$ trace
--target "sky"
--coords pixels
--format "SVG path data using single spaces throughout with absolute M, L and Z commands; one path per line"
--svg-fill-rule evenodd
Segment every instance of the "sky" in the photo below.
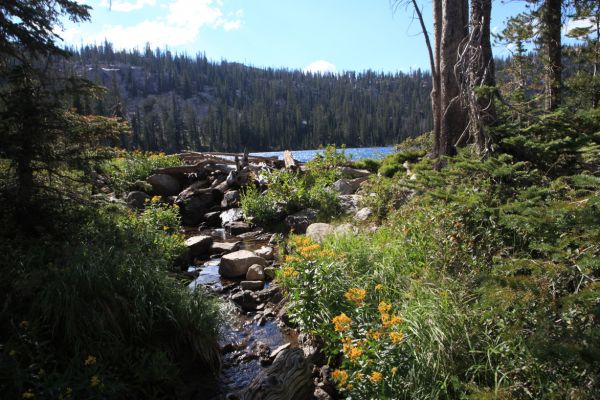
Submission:
M 58 32 L 66 44 L 78 46 L 84 44 L 102 44 L 106 38 L 117 49 L 145 48 L 147 42 L 153 47 L 168 48 L 172 51 L 192 55 L 202 52 L 211 60 L 237 62 L 258 67 L 281 67 L 323 72 L 363 71 L 367 69 L 392 73 L 399 71 L 407 72 L 418 68 L 429 69 L 429 60 L 418 22 L 413 19 L 412 9 L 403 7 L 393 10 L 388 0 L 114 0 L 109 7 L 109 0 L 85 0 L 79 2 L 92 6 L 91 22 L 77 24 L 65 23 L 62 31 Z M 491 31 L 500 31 L 506 19 L 522 10 L 522 2 L 494 0 Z M 431 1 L 426 1 L 422 4 L 427 26 L 431 27 Z M 507 53 L 503 46 L 496 46 L 495 55 Z

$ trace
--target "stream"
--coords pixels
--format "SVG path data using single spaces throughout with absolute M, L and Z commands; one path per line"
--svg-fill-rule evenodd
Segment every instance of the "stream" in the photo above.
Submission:
M 227 318 L 221 329 L 219 340 L 222 358 L 222 368 L 217 387 L 214 393 L 200 393 L 193 399 L 200 400 L 217 400 L 238 397 L 228 396 L 244 390 L 263 368 L 270 365 L 277 352 L 287 347 L 298 347 L 297 332 L 284 325 L 276 316 L 276 305 L 268 302 L 258 304 L 255 311 L 251 310 L 245 311 L 231 300 L 233 294 L 241 292 L 239 280 L 226 279 L 220 276 L 219 269 L 222 253 L 208 257 L 201 263 L 189 266 L 187 272 L 197 276 L 188 286 L 191 290 L 202 286 L 219 298 L 224 312 Z M 213 237 L 214 242 L 240 242 L 239 250 L 255 250 L 268 244 L 271 235 L 262 233 L 254 235 L 230 236 L 224 229 L 201 230 L 188 231 L 187 236 L 200 234 Z M 262 291 L 256 293 L 275 292 L 275 288 L 267 280 Z

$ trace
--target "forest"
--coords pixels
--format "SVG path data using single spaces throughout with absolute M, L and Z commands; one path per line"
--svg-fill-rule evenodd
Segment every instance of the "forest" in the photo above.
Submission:
M 600 3 L 595 0 L 529 0 L 494 33 L 491 26 L 492 7 L 504 6 L 489 0 L 393 0 L 392 8 L 415 16 L 430 65 L 429 72 L 316 74 L 254 67 L 147 49 L 143 52 L 114 50 L 110 44 L 65 49 L 56 30 L 64 21 L 90 22 L 91 7 L 74 0 L 4 0 L 0 7 L 0 399 L 419 399 L 599 399 L 600 390 Z M 248 155 L 246 151 L 327 146 L 308 163 Z M 337 145 L 395 144 L 395 151 L 382 159 L 352 160 Z M 494 45 L 510 48 L 510 58 L 494 58 Z M 423 13 L 433 15 L 431 27 Z
M 107 94 L 99 98 L 75 97 L 73 103 L 79 113 L 127 118 L 132 134 L 121 139 L 121 146 L 130 149 L 173 152 L 184 150 L 238 151 L 245 148 L 250 151 L 270 151 L 288 149 L 310 149 L 332 144 L 360 147 L 391 145 L 432 128 L 429 100 L 431 79 L 428 73 L 420 71 L 393 74 L 370 71 L 339 74 L 315 74 L 283 69 L 259 69 L 236 63 L 208 61 L 205 55 L 190 56 L 174 54 L 170 51 L 146 47 L 145 51 L 114 51 L 110 42 L 99 46 L 88 46 L 70 50 L 74 56 L 61 69 L 108 88 Z

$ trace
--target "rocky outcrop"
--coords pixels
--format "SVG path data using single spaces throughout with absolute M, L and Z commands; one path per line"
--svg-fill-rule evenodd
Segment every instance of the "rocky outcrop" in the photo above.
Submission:
M 219 205 L 223 195 L 221 191 L 211 188 L 201 188 L 196 185 L 192 185 L 180 193 L 177 197 L 175 203 L 179 206 L 183 225 L 188 226 L 193 226 L 197 225 L 202 221 L 205 214 L 210 211 L 210 209 L 216 205 Z
M 152 186 L 152 193 L 156 195 L 165 196 L 174 196 L 179 194 L 182 189 L 182 184 L 179 179 L 167 174 L 154 174 L 150 176 L 145 180 Z
M 219 268 L 219 274 L 226 278 L 234 278 L 247 276 L 246 275 L 251 265 L 257 264 L 264 267 L 267 261 L 248 250 L 240 250 L 235 252 L 227 254 L 222 257 Z
M 213 242 L 212 237 L 208 236 L 201 235 L 197 235 L 189 238 L 185 241 L 185 244 L 191 261 L 196 257 L 200 257 L 206 255 L 209 251 Z
M 256 250 L 254 250 L 254 253 L 258 256 L 263 258 L 266 260 L 273 260 L 274 256 L 274 251 L 272 247 L 266 246 L 262 246 L 262 247 Z
M 325 223 L 314 223 L 309 225 L 306 231 L 306 235 L 314 241 L 321 244 L 326 235 L 333 233 L 334 229 L 332 225 Z
M 149 197 L 147 193 L 140 191 L 133 191 L 128 193 L 125 197 L 125 200 L 128 206 L 129 206 L 136 209 L 144 209 L 145 201 L 150 198 Z
M 294 214 L 290 215 L 285 218 L 285 224 L 288 229 L 293 232 L 297 234 L 304 234 L 309 225 L 315 221 L 318 214 L 317 210 L 311 209 L 306 209 L 301 211 Z
M 356 213 L 354 218 L 359 221 L 366 221 L 373 213 L 371 208 L 365 207 L 361 209 Z
M 344 213 L 349 214 L 356 212 L 358 208 L 358 205 L 362 197 L 358 195 L 349 194 L 351 195 L 343 195 L 337 196 L 340 202 L 340 206 Z

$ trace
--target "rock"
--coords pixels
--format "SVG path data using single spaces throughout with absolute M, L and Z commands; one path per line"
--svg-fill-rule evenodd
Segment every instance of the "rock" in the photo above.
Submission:
M 339 170 L 341 174 L 345 177 L 352 178 L 356 178 L 367 177 L 372 174 L 367 170 L 357 169 L 349 167 L 341 167 Z
M 359 221 L 365 221 L 372 215 L 372 211 L 371 208 L 367 207 L 365 207 L 361 209 L 356 213 L 354 218 Z
M 255 230 L 242 233 L 236 235 L 238 238 L 246 240 L 247 239 L 258 239 L 259 236 L 263 234 L 262 228 L 257 230 Z
M 228 210 L 221 213 L 220 216 L 222 226 L 226 226 L 228 223 L 240 221 L 243 219 L 243 213 L 241 208 L 233 208 Z
M 353 213 L 357 210 L 358 206 L 361 196 L 357 195 L 341 195 L 338 197 L 340 202 L 340 206 L 342 209 L 346 214 Z
M 323 240 L 326 235 L 333 233 L 334 229 L 332 225 L 325 223 L 314 223 L 309 225 L 306 231 L 306 235 L 314 241 L 321 244 Z
M 235 252 L 224 255 L 221 260 L 219 270 L 220 275 L 227 278 L 233 278 L 245 276 L 250 266 L 257 264 L 262 266 L 266 266 L 266 261 L 262 258 L 247 250 L 240 250 Z
M 256 292 L 256 297 L 259 302 L 263 303 L 270 302 L 275 304 L 280 302 L 284 298 L 279 287 L 272 285 L 269 287 Z
M 164 174 L 153 174 L 145 180 L 152 186 L 152 190 L 153 194 L 157 195 L 166 196 L 178 195 L 182 189 L 182 185 L 180 181 L 174 177 L 170 175 Z
M 274 256 L 274 251 L 272 247 L 266 246 L 262 246 L 262 247 L 254 251 L 254 253 L 260 257 L 264 258 L 266 260 L 273 260 Z
M 276 233 L 272 235 L 268 242 L 268 245 L 272 246 L 276 245 L 284 240 L 284 238 L 282 234 L 280 233 Z
M 314 392 L 313 395 L 315 400 L 331 400 L 332 398 L 327 392 L 320 387 L 317 387 Z
M 315 336 L 305 333 L 301 333 L 298 337 L 298 341 L 303 352 L 306 358 L 314 364 L 319 365 L 323 364 L 325 361 L 325 356 L 321 350 L 323 346 L 323 342 Z
M 203 217 L 205 224 L 211 227 L 220 227 L 221 225 L 221 221 L 220 214 L 221 216 L 221 211 L 212 211 L 214 212 L 205 213 Z
M 317 217 L 318 213 L 315 209 L 306 209 L 301 211 L 294 214 L 290 215 L 285 218 L 285 223 L 286 227 L 292 231 L 297 234 L 304 234 L 309 225 L 315 221 Z
M 279 353 L 288 348 L 291 347 L 291 343 L 287 343 L 278 347 L 272 351 L 271 352 L 269 357 L 272 359 L 275 359 Z
M 223 199 L 221 203 L 221 206 L 225 208 L 236 206 L 239 204 L 240 198 L 240 194 L 239 190 L 228 190 L 224 195 Z
M 211 247 L 210 249 L 210 253 L 213 254 L 224 254 L 233 252 L 239 250 L 241 242 L 237 241 L 235 242 L 214 242 Z
M 332 188 L 337 192 L 342 195 L 348 195 L 354 193 L 355 189 L 350 184 L 348 179 L 340 179 L 332 184 Z
M 206 255 L 211 247 L 213 240 L 210 236 L 199 235 L 188 238 L 185 242 L 188 252 L 190 259 L 201 256 Z
M 152 185 L 144 181 L 138 180 L 132 184 L 130 185 L 129 190 L 134 191 L 139 191 L 147 193 L 152 193 L 153 189 Z
M 257 291 L 262 289 L 264 285 L 264 281 L 260 280 L 253 281 L 247 280 L 240 282 L 240 285 L 243 290 L 246 290 Z
M 273 267 L 265 267 L 263 271 L 265 276 L 265 277 L 266 280 L 270 280 L 274 279 L 275 275 L 275 268 Z
M 241 234 L 248 232 L 252 230 L 252 228 L 248 223 L 241 221 L 235 221 L 229 223 L 225 225 L 226 230 L 232 235 L 234 236 L 238 236 Z
M 183 225 L 188 226 L 198 225 L 202 220 L 205 214 L 214 206 L 219 204 L 222 198 L 222 192 L 216 189 L 210 188 L 199 188 L 196 186 L 192 185 L 180 193 L 177 197 L 175 203 L 179 206 L 182 218 Z
M 335 227 L 334 232 L 335 235 L 340 236 L 349 235 L 358 233 L 358 229 L 353 225 L 349 223 L 345 223 Z
M 263 281 L 265 280 L 265 276 L 263 268 L 265 268 L 262 266 L 257 264 L 253 264 L 255 265 L 250 266 L 246 274 L 246 280 L 249 281 Z
M 133 208 L 139 209 L 143 209 L 145 204 L 145 200 L 149 199 L 149 195 L 147 193 L 140 191 L 133 191 L 128 193 L 125 197 L 125 200 L 128 205 Z
M 245 311 L 255 311 L 257 307 L 258 302 L 253 292 L 246 290 L 233 294 L 230 300 L 239 306 Z

